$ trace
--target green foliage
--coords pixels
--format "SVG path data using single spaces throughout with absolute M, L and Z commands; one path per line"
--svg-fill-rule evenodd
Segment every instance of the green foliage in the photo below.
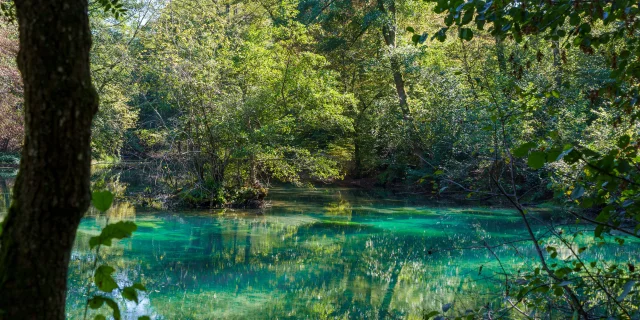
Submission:
M 103 229 L 100 235 L 95 237 L 91 237 L 89 243 L 91 249 L 97 246 L 101 245 L 110 246 L 113 239 L 121 239 L 131 237 L 132 233 L 137 229 L 136 223 L 129 221 L 120 221 L 120 222 L 109 224 L 105 227 Z
M 154 26 L 159 32 L 150 33 L 143 38 L 141 52 L 146 62 L 139 67 L 147 76 L 141 86 L 145 96 L 163 97 L 151 102 L 148 107 L 154 117 L 160 116 L 165 125 L 138 131 L 139 141 L 159 146 L 174 146 L 166 154 L 171 164 L 162 170 L 168 186 L 185 203 L 206 203 L 224 205 L 233 200 L 226 195 L 228 188 L 257 187 L 271 179 L 301 184 L 309 180 L 329 181 L 344 176 L 344 154 L 333 150 L 350 148 L 348 134 L 353 131 L 353 121 L 345 114 L 355 103 L 352 95 L 344 93 L 326 58 L 312 51 L 314 27 L 308 27 L 296 21 L 295 2 L 283 2 L 270 9 L 252 0 L 236 7 L 237 12 L 252 12 L 248 20 L 239 14 L 220 19 L 226 5 L 213 2 L 201 3 L 213 9 L 203 11 L 191 5 L 191 0 L 175 1 L 162 9 Z
M 552 117 L 547 118 L 552 128 L 544 129 L 545 121 L 535 124 L 536 134 L 525 138 L 513 152 L 516 157 L 527 158 L 527 165 L 533 169 L 545 168 L 551 176 L 552 186 L 566 203 L 566 208 L 581 221 L 593 224 L 593 240 L 602 245 L 608 236 L 619 232 L 638 237 L 640 209 L 636 205 L 639 183 L 637 149 L 633 133 L 637 132 L 637 110 L 638 92 L 636 88 L 640 78 L 636 68 L 639 43 L 637 35 L 639 23 L 635 16 L 639 9 L 637 3 L 630 1 L 605 2 L 583 5 L 570 1 L 539 2 L 527 1 L 497 3 L 473 0 L 469 1 L 435 1 L 435 12 L 444 14 L 445 27 L 441 29 L 441 42 L 445 39 L 447 29 L 457 25 L 460 38 L 468 40 L 469 35 L 462 31 L 473 26 L 479 30 L 485 29 L 498 41 L 512 40 L 527 47 L 535 39 L 553 48 L 554 64 L 557 69 L 553 89 L 546 89 L 532 96 L 529 90 L 508 90 L 509 94 L 528 101 L 517 108 L 522 114 L 514 118 L 521 122 L 527 118 L 526 113 L 543 110 L 551 115 L 578 115 L 586 120 L 584 126 L 577 123 L 565 129 Z M 527 306 L 533 306 L 552 297 L 569 297 L 574 292 L 579 292 L 581 296 L 572 298 L 592 303 L 600 292 L 606 295 L 599 300 L 614 305 L 612 310 L 597 310 L 608 316 L 621 314 L 630 318 L 637 309 L 632 304 L 614 296 L 614 292 L 629 293 L 633 284 L 624 280 L 634 272 L 627 274 L 616 264 L 604 269 L 595 262 L 587 266 L 583 263 L 582 248 L 575 253 L 570 244 L 580 233 L 569 236 L 554 234 L 562 247 L 572 253 L 562 264 L 552 263 L 552 269 L 536 270 L 519 294 L 519 299 L 527 301 Z M 597 63 L 576 67 L 595 79 L 602 79 L 598 84 L 585 79 L 572 79 L 566 68 L 571 62 L 566 56 L 570 49 Z M 556 99 L 569 101 L 582 90 L 590 95 L 584 105 L 589 108 L 569 105 L 553 108 Z M 559 250 L 554 246 L 547 246 L 550 260 L 559 258 Z M 576 315 L 585 311 L 579 309 L 579 302 L 569 302 Z M 513 75 L 516 81 L 523 78 L 522 69 L 516 69 Z M 584 63 L 588 60 L 575 53 L 571 59 Z M 517 62 L 520 57 L 512 55 L 509 62 Z M 539 62 L 543 55 L 539 49 L 536 58 Z M 503 142 L 511 141 L 509 136 L 501 136 Z M 602 53 L 600 58 L 592 58 L 597 51 Z M 596 218 L 590 217 L 589 211 L 597 212 Z M 511 163 L 511 175 L 513 180 L 514 168 Z M 623 246 L 625 241 L 619 238 L 618 243 Z M 500 68 L 505 70 L 506 60 Z
M 121 294 L 124 299 L 138 303 L 138 291 L 146 291 L 146 289 L 142 284 L 138 283 L 122 288 L 119 287 L 113 276 L 115 269 L 108 265 L 101 265 L 97 267 L 98 259 L 101 246 L 111 246 L 112 240 L 130 237 L 137 228 L 136 223 L 125 221 L 109 224 L 104 228 L 99 236 L 90 238 L 89 244 L 91 249 L 96 248 L 96 256 L 94 262 L 93 282 L 100 291 L 111 294 L 114 290 L 119 289 Z M 108 297 L 95 295 L 87 300 L 87 307 L 95 310 L 100 308 L 105 304 L 111 309 L 113 318 L 117 320 L 121 319 L 121 314 L 120 309 L 116 301 Z M 104 213 L 105 213 L 111 208 L 114 198 L 114 194 L 105 190 L 93 192 L 92 197 L 92 202 L 95 208 Z M 106 319 L 103 315 L 98 314 L 93 319 Z M 85 320 L 87 315 L 87 309 L 85 309 Z
M 113 15 L 116 19 L 119 19 L 123 14 L 127 12 L 127 9 L 124 8 L 123 3 L 119 0 L 98 0 L 97 3 L 102 7 L 104 11 L 109 13 Z
M 94 276 L 94 282 L 100 290 L 108 293 L 112 291 L 118 287 L 117 283 L 115 281 L 112 277 L 112 275 L 115 271 L 115 269 L 109 266 L 103 265 L 96 269 Z
M 534 169 L 538 169 L 542 168 L 545 163 L 545 160 L 546 156 L 544 152 L 536 151 L 534 151 L 530 153 L 528 158 L 528 162 L 527 162 L 530 167 Z
M 113 202 L 114 198 L 114 195 L 110 192 L 106 190 L 102 191 L 96 191 L 92 193 L 92 203 L 95 208 L 102 212 L 106 212 L 111 206 Z
M 408 187 L 427 196 L 474 200 L 480 195 L 514 204 L 524 214 L 530 209 L 521 204 L 552 200 L 565 211 L 557 216 L 590 224 L 591 241 L 601 245 L 612 238 L 622 246 L 630 245 L 619 234 L 637 237 L 640 231 L 640 165 L 638 132 L 640 67 L 638 3 L 628 0 L 582 3 L 570 0 L 496 2 L 480 0 L 384 1 L 246 1 L 242 2 L 178 0 L 163 4 L 118 0 L 98 0 L 91 11 L 93 46 L 91 59 L 94 84 L 101 97 L 100 110 L 93 123 L 92 149 L 95 160 L 115 160 L 133 158 L 153 162 L 158 189 L 191 206 L 222 206 L 262 200 L 272 179 L 304 186 L 312 182 L 328 183 L 346 177 L 376 179 L 381 186 Z M 548 242 L 533 240 L 544 247 L 542 261 L 551 260 L 550 268 L 523 270 L 512 285 L 520 306 L 542 311 L 548 305 L 565 310 L 577 305 L 565 296 L 573 290 L 585 301 L 593 301 L 596 316 L 609 317 L 632 309 L 637 299 L 637 275 L 631 269 L 583 262 L 585 247 L 574 250 L 573 241 L 582 234 L 553 234 Z M 0 61 L 1 90 L 0 147 L 17 151 L 22 135 L 20 102 L 22 90 L 13 56 L 6 55 L 17 50 L 15 33 L 4 31 Z M 131 237 L 137 225 L 123 221 L 106 225 L 99 236 L 90 238 L 91 249 L 112 245 L 112 240 Z M 95 286 L 106 293 L 119 289 L 112 276 L 116 269 L 103 265 L 94 270 Z M 91 200 L 98 211 L 106 212 L 114 201 L 111 192 L 95 192 Z M 118 291 L 124 299 L 137 303 L 140 286 L 132 285 Z M 109 305 L 116 315 L 117 303 L 98 296 L 89 306 Z M 12 2 L 1 2 L 2 12 L 12 12 Z M 432 312 L 424 317 L 442 316 Z
M 99 110 L 92 123 L 92 157 L 99 160 L 120 159 L 122 151 L 130 137 L 132 129 L 136 126 L 139 110 L 132 105 L 138 88 L 135 78 L 136 62 L 135 58 L 138 54 L 136 43 L 146 20 L 145 15 L 153 9 L 151 4 L 132 0 L 102 0 L 93 4 L 102 10 L 91 10 L 91 17 L 90 21 L 93 34 L 93 43 L 91 55 L 92 79 L 100 97 Z M 114 22 L 111 17 L 121 18 L 126 13 L 126 20 Z
M 122 290 L 122 296 L 127 300 L 135 302 L 137 304 L 139 303 L 138 298 L 138 290 L 141 291 L 146 291 L 146 288 L 142 285 L 138 283 L 136 283 L 131 286 L 125 287 Z
M 90 298 L 87 303 L 90 308 L 95 310 L 101 308 L 105 303 L 112 311 L 112 315 L 114 319 L 119 320 L 121 319 L 121 314 L 120 309 L 117 303 L 112 299 L 107 297 L 99 296 L 95 296 Z

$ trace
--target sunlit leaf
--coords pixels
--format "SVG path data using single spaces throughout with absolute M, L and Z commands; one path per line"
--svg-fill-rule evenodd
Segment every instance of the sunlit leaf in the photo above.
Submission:
M 95 208 L 102 212 L 106 212 L 111 206 L 113 202 L 114 196 L 111 192 L 104 190 L 106 191 L 99 191 L 93 192 L 92 197 L 92 202 Z
M 136 223 L 129 221 L 121 221 L 116 223 L 107 225 L 102 231 L 100 235 L 95 237 L 90 238 L 89 244 L 91 249 L 98 245 L 110 246 L 113 239 L 121 239 L 125 238 L 130 237 L 137 228 Z

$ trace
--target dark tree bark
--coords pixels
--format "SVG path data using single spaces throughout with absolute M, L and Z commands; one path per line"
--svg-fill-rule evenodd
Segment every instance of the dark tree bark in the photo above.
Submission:
M 90 133 L 92 119 L 97 110 L 98 100 L 90 78 L 89 57 L 91 38 L 88 17 L 88 4 L 86 0 L 63 1 L 59 0 L 15 0 L 20 36 L 20 50 L 18 56 L 18 65 L 23 78 L 26 133 L 19 173 L 14 188 L 13 202 L 3 225 L 3 232 L 0 239 L 0 310 L 0 319 L 64 319 L 68 263 L 79 222 L 90 203 Z

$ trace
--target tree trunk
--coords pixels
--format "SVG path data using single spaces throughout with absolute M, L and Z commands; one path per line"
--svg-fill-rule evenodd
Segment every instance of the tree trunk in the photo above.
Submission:
M 399 101 L 399 105 L 405 119 L 410 119 L 410 111 L 408 103 L 408 96 L 406 92 L 405 85 L 401 68 L 402 64 L 399 58 L 395 52 L 391 52 L 390 64 Z M 392 49 L 392 50 L 396 48 L 396 41 L 397 33 L 395 0 L 391 2 L 387 8 L 385 5 L 384 0 L 378 0 L 378 7 L 380 11 L 388 15 L 387 20 L 383 23 L 382 30 L 383 37 L 386 45 Z
M 92 85 L 89 63 L 91 40 L 88 17 L 88 4 L 86 0 L 73 1 L 51 0 L 15 0 L 20 34 L 20 50 L 18 56 L 18 65 L 23 78 L 26 133 L 18 177 L 15 184 L 12 205 L 4 222 L 0 245 L 0 319 L 64 319 L 68 264 L 78 225 L 90 202 L 90 143 L 91 123 L 98 106 L 97 95 Z
M 409 119 L 411 117 L 408 102 L 408 98 L 405 87 L 405 82 L 402 75 L 401 70 L 401 63 L 396 55 L 391 57 L 391 66 L 393 74 L 394 82 L 396 89 L 399 101 L 399 105 L 405 119 Z
M 254 155 L 251 155 L 251 156 L 249 160 L 250 163 L 249 180 L 250 187 L 259 187 L 259 182 L 257 176 L 257 163 Z

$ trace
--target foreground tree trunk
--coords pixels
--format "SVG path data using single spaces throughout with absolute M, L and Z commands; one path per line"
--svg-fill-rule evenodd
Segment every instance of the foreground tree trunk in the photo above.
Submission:
M 86 0 L 65 1 L 59 0 L 15 0 L 20 36 L 18 63 L 24 83 L 24 103 L 26 132 L 19 173 L 15 184 L 12 204 L 3 225 L 0 245 L 0 319 L 64 319 L 68 262 L 79 222 L 90 203 L 90 137 L 91 121 L 98 107 L 97 95 L 92 85 L 89 64 L 89 52 L 91 44 L 88 16 L 88 5 Z

